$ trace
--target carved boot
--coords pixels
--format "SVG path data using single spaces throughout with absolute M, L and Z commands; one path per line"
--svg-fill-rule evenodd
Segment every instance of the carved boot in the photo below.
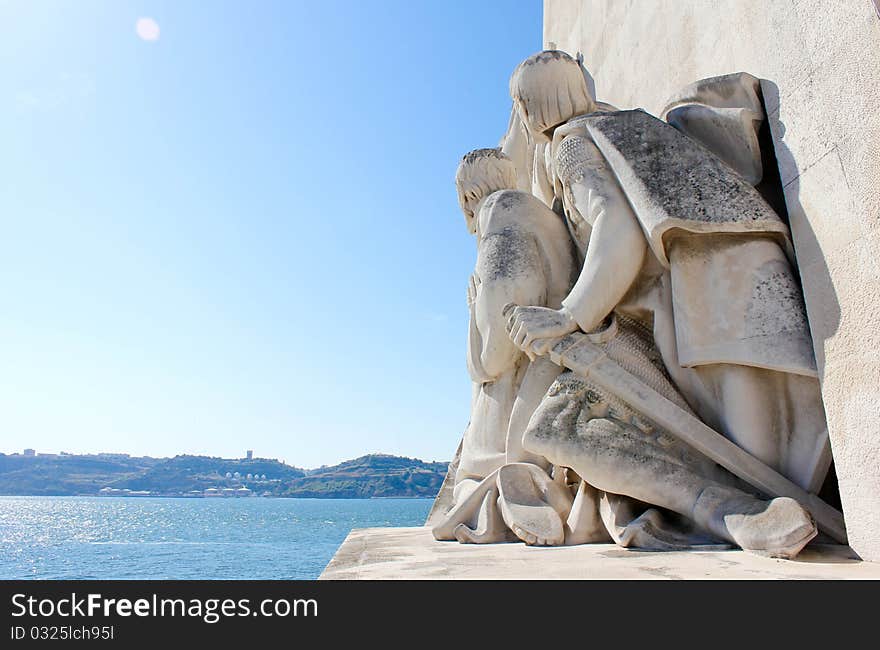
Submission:
M 720 538 L 731 541 L 746 551 L 765 556 L 789 559 L 797 555 L 806 544 L 817 535 L 817 528 L 811 516 L 796 500 L 786 497 L 778 497 L 766 502 L 736 489 L 720 486 L 709 486 L 702 491 L 694 506 L 693 516 L 696 523 Z

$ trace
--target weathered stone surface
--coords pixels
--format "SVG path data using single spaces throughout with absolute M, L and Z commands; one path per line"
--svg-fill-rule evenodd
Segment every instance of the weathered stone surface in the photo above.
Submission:
M 880 238 L 880 111 L 880 21 L 871 2 L 856 0 L 721 0 L 709 3 L 698 0 L 625 2 L 620 0 L 545 0 L 544 43 L 572 53 L 582 52 L 599 97 L 621 108 L 642 107 L 658 116 L 670 98 L 695 80 L 746 70 L 760 79 L 770 124 L 804 290 L 842 500 L 851 544 L 865 558 L 880 560 L 880 408 L 880 356 L 868 351 L 880 328 L 880 282 L 876 281 Z
M 840 513 L 765 465 L 701 422 L 690 410 L 665 397 L 638 376 L 627 371 L 606 350 L 590 341 L 588 336 L 577 333 L 564 338 L 551 351 L 551 358 L 571 369 L 594 385 L 596 391 L 604 389 L 625 403 L 637 413 L 642 413 L 655 424 L 687 444 L 683 454 L 688 455 L 688 447 L 701 453 L 767 495 L 795 497 L 810 510 L 822 529 L 840 542 L 846 542 L 846 534 Z M 639 458 L 639 465 L 655 461 L 655 458 Z M 637 480 L 634 472 L 625 479 L 631 483 Z M 617 416 L 617 420 L 632 420 L 633 416 L 623 417 Z M 530 428 L 533 433 L 540 410 Z
M 470 424 L 464 437 L 450 509 L 431 526 L 435 539 L 484 544 L 505 541 L 511 532 L 528 545 L 562 545 L 602 539 L 599 520 L 617 544 L 655 550 L 682 548 L 709 540 L 776 557 L 794 558 L 817 533 L 816 522 L 837 541 L 846 542 L 841 515 L 816 499 L 831 460 L 809 329 L 791 261 L 787 226 L 757 188 L 764 159 L 757 133 L 765 118 L 755 78 L 741 74 L 698 81 L 671 101 L 672 112 L 684 106 L 707 109 L 672 126 L 640 110 L 622 110 L 594 101 L 581 63 L 562 51 L 548 49 L 526 58 L 514 71 L 509 86 L 516 113 L 504 142 L 517 133 L 516 118 L 528 136 L 525 147 L 515 147 L 519 164 L 530 168 L 534 195 L 513 188 L 521 183 L 513 161 L 498 149 L 478 149 L 464 156 L 455 179 L 468 229 L 478 237 L 477 265 L 467 294 L 471 313 L 468 365 L 475 388 Z
M 434 500 L 432 507 L 426 519 L 425 526 L 431 527 L 440 521 L 454 503 L 454 493 L 455 477 L 459 466 L 462 448 L 462 442 L 460 442 L 452 461 L 450 463 L 446 475 L 438 493 Z
M 564 540 L 563 521 L 555 511 L 546 509 L 544 518 L 531 516 L 541 510 L 526 502 L 533 496 L 526 488 L 550 483 L 546 463 L 522 449 L 522 433 L 535 407 L 561 369 L 545 359 L 532 360 L 514 345 L 507 333 L 503 311 L 508 303 L 542 304 L 557 307 L 570 288 L 574 264 L 573 248 L 563 220 L 533 195 L 515 189 L 518 182 L 514 161 L 499 149 L 478 149 L 464 155 L 456 174 L 456 188 L 468 230 L 477 237 L 477 263 L 467 291 L 470 316 L 468 339 L 468 367 L 473 383 L 471 417 L 452 468 L 428 519 L 437 539 L 456 539 L 464 543 L 489 543 L 507 540 L 514 532 L 529 540 Z M 512 474 L 534 478 L 521 485 L 498 477 L 501 469 L 506 478 Z M 539 520 L 555 527 L 553 531 L 535 528 Z
M 811 502 L 826 476 L 831 459 L 810 334 L 790 253 L 787 227 L 754 184 L 761 182 L 756 161 L 763 162 L 755 126 L 765 122 L 754 77 L 748 85 L 739 74 L 694 83 L 671 103 L 701 99 L 700 107 L 747 113 L 753 147 L 728 136 L 738 125 L 711 112 L 674 128 L 641 110 L 619 110 L 594 103 L 587 115 L 579 115 L 575 100 L 588 94 L 587 76 L 574 58 L 558 51 L 544 51 L 527 58 L 514 72 L 510 85 L 512 100 L 533 142 L 550 142 L 549 152 L 534 148 L 534 176 L 553 179 L 544 202 L 561 206 L 582 259 L 578 279 L 558 310 L 520 303 L 510 309 L 508 328 L 513 342 L 528 355 L 546 355 L 569 368 L 548 391 L 525 430 L 522 446 L 560 468 L 567 468 L 609 498 L 629 498 L 654 507 L 633 515 L 633 534 L 612 535 L 616 542 L 654 549 L 670 548 L 695 531 L 751 551 L 783 557 L 795 556 L 817 532 L 805 506 L 838 541 L 846 541 L 839 512 Z M 597 354 L 585 364 L 558 351 L 576 330 L 595 340 Z M 656 359 L 669 380 L 669 390 L 654 394 Z M 722 445 L 706 444 L 706 436 L 690 437 L 689 419 Z M 628 372 L 615 374 L 604 356 L 623 358 Z M 748 481 L 772 501 L 743 491 L 736 477 Z M 715 472 L 704 462 L 707 456 L 733 473 Z M 658 421 L 666 405 L 682 416 Z M 762 467 L 784 482 L 756 478 Z M 723 160 L 736 158 L 743 168 L 740 173 Z M 605 521 L 610 534 L 620 523 Z M 673 404 L 681 399 L 689 405 L 682 410 Z M 660 523 L 672 512 L 671 527 Z M 687 135 L 698 126 L 699 139 Z M 615 406 L 621 398 L 629 408 Z
M 718 158 L 707 156 L 704 148 L 675 129 L 643 111 L 637 110 L 598 114 L 573 121 L 571 127 L 582 124 L 596 141 L 628 196 L 634 196 L 633 203 L 645 207 L 638 218 L 650 236 L 661 259 L 665 261 L 661 239 L 671 228 L 679 228 L 693 232 L 776 232 L 787 236 L 788 230 L 780 218 L 760 197 L 754 188 Z
M 858 561 L 847 547 L 833 545 L 809 547 L 794 560 L 771 559 L 736 551 L 643 552 L 623 549 L 613 544 L 590 544 L 562 547 L 537 547 L 520 544 L 496 544 L 489 546 L 435 541 L 427 527 L 358 529 L 351 532 L 321 576 L 321 580 L 375 580 L 440 579 L 473 580 L 540 579 L 601 580 L 608 579 L 667 580 L 836 579 L 880 579 L 880 565 Z

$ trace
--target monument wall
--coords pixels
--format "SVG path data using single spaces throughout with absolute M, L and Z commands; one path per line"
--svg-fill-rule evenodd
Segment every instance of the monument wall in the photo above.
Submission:
M 880 18 L 875 0 L 544 0 L 543 47 L 581 55 L 594 80 L 597 98 L 623 109 L 640 107 L 658 116 L 670 95 L 695 80 L 744 70 L 761 79 L 811 327 L 850 546 L 865 559 L 880 561 L 880 247 Z

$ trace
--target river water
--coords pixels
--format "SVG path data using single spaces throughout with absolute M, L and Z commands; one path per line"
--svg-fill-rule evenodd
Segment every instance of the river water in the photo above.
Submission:
M 335 499 L 209 498 L 37 497 L 0 497 L 0 579 L 316 579 L 351 529 L 378 526 L 422 526 L 433 500 L 429 499 Z

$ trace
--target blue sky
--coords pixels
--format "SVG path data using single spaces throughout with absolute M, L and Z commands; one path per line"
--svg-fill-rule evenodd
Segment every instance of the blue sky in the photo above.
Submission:
M 470 388 L 464 361 L 467 319 L 465 289 L 475 250 L 459 213 L 452 180 L 459 157 L 470 148 L 497 145 L 509 117 L 508 77 L 518 62 L 541 47 L 541 1 L 335 2 L 70 1 L 0 1 L 0 301 L 0 451 L 90 452 L 113 451 L 165 456 L 180 453 L 239 456 L 246 450 L 310 468 L 373 451 L 449 460 L 468 419 Z M 141 17 L 151 17 L 160 28 L 158 40 L 142 40 L 134 28 Z

